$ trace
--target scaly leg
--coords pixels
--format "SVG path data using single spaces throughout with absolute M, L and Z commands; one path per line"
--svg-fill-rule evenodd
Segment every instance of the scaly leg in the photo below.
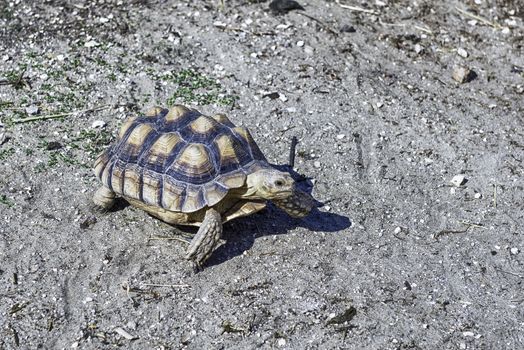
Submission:
M 115 192 L 104 186 L 102 186 L 97 190 L 93 196 L 93 201 L 96 207 L 97 207 L 102 210 L 108 210 L 114 205 L 116 196 Z
M 198 231 L 192 240 L 187 250 L 185 258 L 192 261 L 196 264 L 196 268 L 201 269 L 203 264 L 210 256 L 218 243 L 222 233 L 222 219 L 219 212 L 211 208 L 206 213 L 203 221 Z

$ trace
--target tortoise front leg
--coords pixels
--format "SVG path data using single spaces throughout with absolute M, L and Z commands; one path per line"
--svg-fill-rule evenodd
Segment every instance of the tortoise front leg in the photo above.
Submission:
M 115 192 L 104 186 L 101 186 L 95 193 L 93 197 L 93 201 L 96 207 L 102 210 L 109 210 L 114 205 L 116 196 Z
M 199 270 L 202 266 L 202 265 L 209 257 L 217 246 L 222 233 L 222 219 L 220 213 L 214 209 L 210 208 L 206 212 L 204 219 L 197 233 L 191 241 L 186 253 L 185 258 L 194 262 Z

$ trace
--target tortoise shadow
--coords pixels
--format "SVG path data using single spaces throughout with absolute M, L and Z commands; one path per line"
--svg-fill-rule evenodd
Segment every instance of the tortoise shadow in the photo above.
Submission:
M 250 217 L 240 218 L 225 224 L 223 237 L 227 241 L 217 248 L 205 264 L 207 267 L 217 265 L 242 254 L 253 246 L 256 239 L 264 236 L 279 235 L 285 234 L 289 231 L 298 227 L 302 227 L 310 231 L 317 232 L 337 232 L 352 226 L 352 224 L 349 218 L 338 214 L 320 211 L 315 207 L 306 218 L 299 219 L 291 218 L 284 212 L 270 204 L 267 209 Z
M 264 236 L 285 234 L 289 231 L 298 227 L 302 227 L 313 232 L 337 232 L 352 226 L 352 222 L 348 217 L 338 214 L 319 211 L 318 207 L 325 205 L 316 200 L 315 206 L 306 217 L 299 219 L 293 218 L 289 216 L 283 211 L 277 208 L 270 202 L 266 209 L 251 216 L 237 219 L 225 224 L 223 236 L 227 242 L 217 248 L 206 262 L 205 265 L 209 267 L 220 264 L 234 257 L 242 254 L 253 246 L 255 239 Z M 310 178 L 302 176 L 286 165 L 272 165 L 277 169 L 282 171 L 289 172 L 296 182 L 298 188 L 310 194 L 313 188 L 313 184 Z

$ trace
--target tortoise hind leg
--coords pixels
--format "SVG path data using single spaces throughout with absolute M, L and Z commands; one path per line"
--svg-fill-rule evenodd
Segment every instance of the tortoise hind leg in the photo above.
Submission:
M 109 210 L 114 205 L 116 196 L 115 192 L 104 186 L 102 186 L 97 190 L 93 196 L 93 201 L 96 207 L 101 209 L 102 210 Z
M 196 269 L 201 269 L 203 264 L 209 257 L 217 246 L 222 233 L 222 219 L 220 213 L 214 209 L 210 208 L 206 212 L 204 219 L 198 231 L 192 240 L 187 250 L 185 258 L 194 262 Z

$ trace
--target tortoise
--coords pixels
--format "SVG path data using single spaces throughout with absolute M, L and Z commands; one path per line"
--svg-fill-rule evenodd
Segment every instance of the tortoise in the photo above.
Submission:
M 103 185 L 94 193 L 93 200 L 97 207 L 107 210 L 113 206 L 118 195 L 133 205 L 170 224 L 200 226 L 188 247 L 185 258 L 194 262 L 199 269 L 217 246 L 222 232 L 222 224 L 232 219 L 249 215 L 265 208 L 268 199 L 291 216 L 298 218 L 306 216 L 312 208 L 314 201 L 310 194 L 298 189 L 290 173 L 281 171 L 269 164 L 247 129 L 243 127 L 236 127 L 223 113 L 207 117 L 196 110 L 178 104 L 169 109 L 154 107 L 142 116 L 128 118 L 121 127 L 115 143 L 99 155 L 94 164 L 94 172 Z

